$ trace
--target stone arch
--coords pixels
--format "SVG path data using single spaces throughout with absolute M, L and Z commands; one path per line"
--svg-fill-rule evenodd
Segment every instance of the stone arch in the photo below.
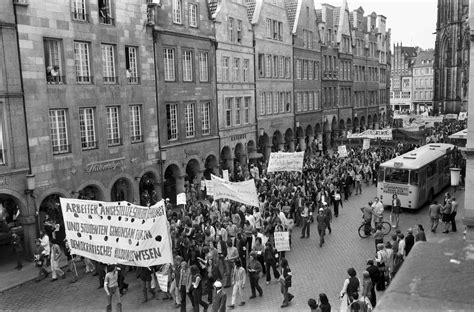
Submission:
M 267 133 L 262 133 L 259 137 L 258 146 L 258 150 L 256 150 L 264 155 L 264 159 L 266 162 L 269 158 L 271 150 L 271 145 L 269 137 Z
M 346 129 L 347 131 L 351 131 L 352 133 L 352 122 L 351 118 L 347 118 L 346 125 Z
M 304 151 L 305 147 L 305 135 L 302 127 L 301 126 L 296 128 L 296 136 L 297 142 L 296 147 L 296 151 Z
M 98 181 L 89 181 L 79 186 L 77 194 L 79 199 L 96 200 L 102 201 L 106 201 L 109 199 L 105 197 L 105 192 L 106 188 Z
M 344 119 L 340 119 L 338 127 L 339 127 L 339 137 L 343 137 L 345 136 L 346 126 Z
M 360 121 L 360 132 L 362 132 L 366 129 L 365 116 L 361 116 Z
M 178 182 L 181 178 L 181 172 L 179 166 L 175 164 L 171 164 L 167 166 L 167 167 L 164 174 L 164 183 L 163 192 L 164 198 L 169 198 L 172 203 L 176 203 L 176 197 L 178 190 Z
M 159 194 L 158 181 L 157 175 L 152 171 L 148 171 L 141 176 L 139 183 L 140 205 L 145 206 L 149 206 L 153 205 L 161 199 L 161 195 Z
M 290 128 L 288 128 L 285 132 L 285 149 L 291 152 L 294 152 L 294 137 L 293 130 Z
M 283 145 L 283 138 L 281 132 L 278 130 L 276 130 L 273 135 L 272 140 L 272 152 L 277 152 L 281 150 Z
M 210 180 L 211 180 L 211 174 L 218 175 L 218 162 L 216 156 L 215 156 L 212 154 L 211 154 L 207 156 L 205 160 L 205 165 L 204 175 L 205 179 Z
M 246 149 L 245 149 L 243 144 L 239 142 L 240 143 L 237 143 L 234 149 L 234 176 L 233 174 L 234 179 L 240 181 L 244 180 L 244 168 L 246 167 L 247 159 Z
M 133 186 L 130 180 L 126 177 L 119 177 L 113 184 L 110 191 L 110 195 L 111 201 L 115 202 L 116 201 L 126 201 L 132 203 L 134 203 L 135 200 L 134 195 Z
M 7 212 L 5 219 L 6 223 L 14 222 L 13 218 L 16 214 L 19 209 L 21 214 L 27 215 L 27 213 L 22 213 L 27 211 L 27 203 L 22 200 L 22 196 L 24 199 L 24 194 L 23 196 L 15 191 L 7 189 L 2 189 L 0 192 L 0 203 Z
M 251 153 L 256 151 L 256 145 L 254 141 L 253 140 L 249 140 L 247 144 L 247 155 Z
M 231 149 L 230 147 L 226 145 L 226 146 L 223 147 L 221 151 L 220 156 L 221 169 L 224 170 L 231 170 L 233 164 L 232 163 L 233 159 Z
M 368 115 L 367 120 L 367 129 L 372 129 L 373 124 L 372 121 L 372 116 L 370 115 Z
M 318 143 L 322 141 L 322 128 L 320 123 L 316 123 L 315 128 L 315 140 L 319 141 L 318 142 Z
M 201 177 L 200 163 L 198 159 L 192 158 L 187 161 L 185 172 L 186 172 L 185 179 L 185 192 L 190 194 L 193 200 L 197 200 L 199 196 Z
M 358 117 L 354 117 L 353 128 L 353 132 L 356 133 L 360 131 L 360 128 L 359 121 Z
M 373 129 L 375 130 L 379 128 L 379 125 L 378 116 L 379 115 L 375 114 L 373 116 Z

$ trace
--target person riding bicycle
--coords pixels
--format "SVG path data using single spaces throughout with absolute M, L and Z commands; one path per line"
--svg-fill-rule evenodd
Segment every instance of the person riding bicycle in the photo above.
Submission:
M 374 219 L 374 223 L 375 227 L 383 222 L 383 218 L 384 206 L 381 200 L 380 201 L 378 197 L 375 197 L 372 206 L 371 206 Z
M 363 214 L 364 226 L 364 231 L 366 235 L 370 235 L 371 228 L 372 214 L 373 216 L 372 205 L 372 201 L 369 201 L 367 205 L 361 208 L 360 208 Z

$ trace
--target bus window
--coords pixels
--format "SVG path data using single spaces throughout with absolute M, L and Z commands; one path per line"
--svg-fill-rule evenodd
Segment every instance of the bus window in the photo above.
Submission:
M 435 169 L 437 169 L 437 165 L 436 161 L 435 161 L 428 164 L 427 169 L 427 176 L 428 178 L 431 177 L 436 174 L 437 170 Z
M 385 174 L 385 182 L 397 183 L 402 184 L 408 184 L 409 178 L 409 171 L 405 169 L 387 168 L 386 167 Z
M 419 183 L 419 176 L 418 171 L 412 170 L 410 172 L 410 180 L 409 184 L 412 185 L 418 185 Z
M 378 172 L 378 180 L 379 182 L 383 182 L 384 180 L 384 169 L 386 168 L 380 167 L 379 171 Z

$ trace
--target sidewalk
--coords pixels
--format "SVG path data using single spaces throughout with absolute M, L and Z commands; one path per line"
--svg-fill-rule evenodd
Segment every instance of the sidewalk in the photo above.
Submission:
M 37 278 L 38 274 L 38 268 L 36 267 L 34 262 L 23 261 L 23 269 L 19 270 L 14 269 L 16 262 L 14 258 L 10 263 L 5 264 L 0 267 L 0 294 L 10 289 L 18 287 Z M 60 268 L 67 266 L 67 260 L 65 256 L 61 254 L 60 263 Z M 51 272 L 50 267 L 47 267 L 48 272 Z

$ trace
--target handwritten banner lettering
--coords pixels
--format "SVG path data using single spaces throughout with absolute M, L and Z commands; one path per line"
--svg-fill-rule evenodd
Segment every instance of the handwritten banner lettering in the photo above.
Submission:
M 259 204 L 257 192 L 254 180 L 253 179 L 241 182 L 230 182 L 213 175 L 211 175 L 212 187 L 212 192 L 215 200 L 225 198 L 251 206 L 259 207 Z
M 290 251 L 289 236 L 289 232 L 285 231 L 286 232 L 274 232 L 274 238 L 275 246 L 276 250 L 280 252 L 283 251 Z
M 168 263 L 172 263 L 172 250 L 167 221 L 165 205 L 163 200 L 150 207 L 144 207 L 125 202 L 106 202 L 65 198 L 60 198 L 67 239 L 71 248 L 71 254 L 82 256 L 107 264 L 119 264 L 146 267 Z
M 289 153 L 279 152 L 277 153 L 271 153 L 270 156 L 267 169 L 267 172 L 275 172 L 284 171 L 291 172 L 293 171 L 302 172 L 303 166 L 304 156 L 304 152 L 299 152 Z

